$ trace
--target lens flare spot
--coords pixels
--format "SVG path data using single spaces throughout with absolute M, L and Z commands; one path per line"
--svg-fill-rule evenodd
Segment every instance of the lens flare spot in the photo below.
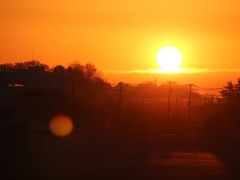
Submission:
M 73 128 L 73 123 L 71 119 L 71 118 L 68 117 L 64 115 L 60 115 L 56 116 L 52 119 L 51 120 L 49 126 L 50 130 L 53 134 L 54 135 L 60 137 L 64 137 L 68 135 L 72 132 Z

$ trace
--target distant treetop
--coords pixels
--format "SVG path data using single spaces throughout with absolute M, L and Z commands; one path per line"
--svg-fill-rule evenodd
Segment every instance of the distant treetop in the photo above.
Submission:
M 230 103 L 240 103 L 240 79 L 238 79 L 236 84 L 235 85 L 232 81 L 228 81 L 226 85 L 223 87 L 224 89 L 220 91 L 220 93 L 224 100 Z
M 90 63 L 87 63 L 84 65 L 76 61 L 72 63 L 66 68 L 60 64 L 50 69 L 49 66 L 45 65 L 38 61 L 34 60 L 31 61 L 19 62 L 18 62 L 14 64 L 10 63 L 0 64 L 0 72 L 33 72 L 31 73 L 38 72 L 43 72 L 62 73 L 69 73 L 74 74 L 75 77 L 80 77 L 87 80 L 92 81 L 100 82 L 104 82 L 102 78 L 101 74 L 97 69 L 94 64 Z
M 0 72 L 4 72 L 19 71 L 29 71 L 40 72 L 49 70 L 49 67 L 47 65 L 43 64 L 38 61 L 33 60 L 31 61 L 20 62 L 13 64 L 9 63 L 3 64 L 0 65 Z

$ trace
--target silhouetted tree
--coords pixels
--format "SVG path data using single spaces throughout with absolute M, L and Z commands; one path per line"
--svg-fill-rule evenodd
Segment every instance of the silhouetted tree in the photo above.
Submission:
M 47 65 L 43 64 L 38 61 L 32 60 L 34 61 L 29 61 L 23 62 L 24 69 L 25 68 L 27 69 L 25 70 L 34 71 L 40 71 L 40 72 L 48 70 L 49 68 Z
M 0 67 L 0 72 L 8 72 L 13 70 L 14 69 L 14 65 L 10 63 L 5 63 L 7 64 L 1 64 Z
M 74 72 L 79 73 L 83 75 L 84 73 L 84 66 L 77 61 L 76 61 L 72 63 L 71 63 L 69 67 L 68 66 L 68 70 Z
M 92 79 L 96 77 L 97 75 L 97 69 L 93 64 L 89 63 L 87 63 L 86 65 L 85 63 L 84 70 L 84 74 L 87 79 Z
M 18 71 L 23 71 L 27 70 L 23 62 L 17 62 L 19 63 L 15 63 L 14 69 Z
M 8 63 L 6 64 L 1 64 L 0 66 L 0 70 L 1 72 L 18 71 L 33 71 L 37 72 L 41 71 L 40 72 L 46 71 L 50 68 L 47 65 L 43 64 L 38 61 L 27 61 L 25 62 L 20 62 L 13 64 Z
M 225 100 L 230 103 L 233 103 L 234 99 L 235 101 L 236 95 L 236 88 L 234 84 L 230 81 L 226 83 L 228 84 L 226 85 L 225 85 L 223 90 L 221 91 L 220 92 L 220 93 Z
M 236 85 L 235 83 L 235 89 L 236 95 L 238 102 L 240 99 L 240 77 L 237 81 Z
M 57 73 L 61 73 L 65 71 L 65 69 L 62 65 L 58 65 L 53 68 L 53 72 Z

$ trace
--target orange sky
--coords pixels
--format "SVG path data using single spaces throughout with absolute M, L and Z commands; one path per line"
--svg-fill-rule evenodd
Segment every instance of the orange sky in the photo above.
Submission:
M 0 63 L 22 61 L 31 59 L 33 51 L 34 58 L 51 66 L 58 64 L 68 65 L 70 63 L 77 60 L 83 63 L 88 62 L 94 63 L 98 68 L 104 72 L 111 72 L 118 71 L 127 72 L 137 70 L 154 69 L 158 68 L 155 58 L 157 51 L 162 47 L 166 45 L 170 45 L 178 47 L 182 52 L 184 56 L 183 66 L 188 68 L 207 69 L 210 71 L 230 71 L 234 69 L 237 78 L 240 67 L 240 55 L 239 51 L 240 47 L 240 2 L 236 0 L 203 0 L 199 1 L 187 0 L 169 0 L 165 1 L 157 0 L 123 0 L 119 1 L 105 0 L 90 0 L 86 1 L 72 0 L 1 0 L 0 3 L 0 53 Z M 115 72 L 116 80 L 120 79 L 119 73 Z M 222 75 L 214 80 L 221 80 Z M 112 76 L 107 79 L 113 79 Z M 138 80 L 137 76 L 134 80 Z

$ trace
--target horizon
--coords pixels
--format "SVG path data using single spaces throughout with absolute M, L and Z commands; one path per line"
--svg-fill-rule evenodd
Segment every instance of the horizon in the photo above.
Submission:
M 161 70 L 161 68 L 156 69 L 134 70 L 128 70 L 130 71 L 122 70 L 113 71 L 111 70 L 103 70 L 96 67 L 99 72 L 102 73 L 104 80 L 112 84 L 117 84 L 115 83 L 122 82 L 132 84 L 139 84 L 147 82 L 156 82 L 160 84 L 166 83 L 168 81 L 173 81 L 182 84 L 192 83 L 196 84 L 200 87 L 210 88 L 218 89 L 222 88 L 226 83 L 230 81 L 235 82 L 240 78 L 240 70 L 236 69 L 217 69 L 213 70 L 205 69 L 186 69 L 178 70 L 181 72 L 165 72 Z M 68 65 L 56 64 L 51 66 L 46 64 L 50 69 L 58 65 L 61 65 L 66 68 L 73 63 L 78 63 L 83 64 L 79 61 L 71 61 L 73 62 L 66 64 Z M 27 61 L 17 61 L 15 62 L 10 62 L 0 63 L 3 64 L 12 63 L 12 64 L 24 62 L 29 62 Z M 37 60 L 29 60 L 34 61 L 43 62 Z M 85 62 L 88 63 L 94 64 L 91 62 Z

